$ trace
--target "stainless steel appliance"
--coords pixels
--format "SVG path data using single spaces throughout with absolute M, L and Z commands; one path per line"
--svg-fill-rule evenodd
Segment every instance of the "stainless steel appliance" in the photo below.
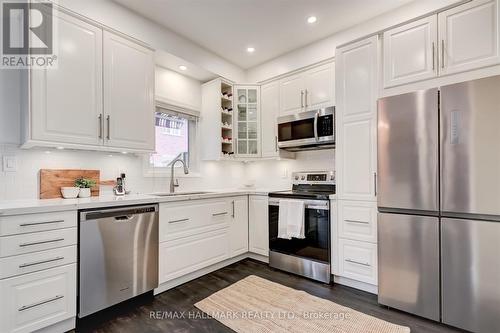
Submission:
M 335 110 L 334 106 L 314 111 L 304 112 L 298 114 L 287 116 L 278 117 L 278 148 L 293 151 L 323 149 L 335 148 Z
M 139 206 L 83 211 L 79 213 L 80 218 L 79 235 L 79 317 L 81 318 L 118 303 L 151 290 L 158 286 L 158 205 Z
M 378 161 L 379 303 L 383 304 L 474 332 L 500 332 L 498 316 L 500 312 L 500 265 L 498 259 L 500 246 L 500 76 L 497 76 L 379 100 L 378 127 Z
M 269 266 L 300 275 L 326 283 L 330 283 L 331 267 L 330 204 L 329 196 L 335 193 L 335 182 L 334 171 L 328 172 L 297 172 L 292 174 L 293 183 L 291 191 L 274 192 L 269 194 Z M 293 238 L 289 240 L 278 237 L 279 202 L 284 199 L 299 200 L 304 201 L 305 207 L 305 239 Z

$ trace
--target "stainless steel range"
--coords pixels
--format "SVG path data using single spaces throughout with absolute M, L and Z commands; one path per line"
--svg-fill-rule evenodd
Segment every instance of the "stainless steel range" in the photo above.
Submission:
M 325 171 L 321 172 L 297 172 L 292 174 L 293 185 L 291 191 L 275 192 L 269 194 L 269 266 L 307 277 L 321 282 L 330 283 L 331 271 L 331 241 L 330 230 L 331 220 L 329 195 L 335 194 L 335 175 L 333 171 Z M 300 208 L 303 204 L 303 237 L 291 237 L 290 239 L 279 237 L 280 211 L 280 205 L 283 209 L 284 201 L 299 202 Z

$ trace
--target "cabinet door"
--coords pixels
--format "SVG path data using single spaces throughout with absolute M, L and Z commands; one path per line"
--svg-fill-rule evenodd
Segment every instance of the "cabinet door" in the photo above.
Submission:
M 376 123 L 377 79 L 377 35 L 368 39 L 337 49 L 336 64 L 337 86 L 337 156 L 336 160 L 337 180 L 339 199 L 375 201 Z
M 306 86 L 304 98 L 304 103 L 307 110 L 315 110 L 321 108 L 332 106 L 334 105 L 334 63 L 329 63 L 309 70 L 305 74 L 305 82 Z
M 500 12 L 498 0 L 476 0 L 438 14 L 439 24 L 440 54 L 441 64 L 440 70 L 441 74 L 450 74 L 493 65 L 500 63 L 499 36 L 499 22 Z
M 269 253 L 269 231 L 268 224 L 269 226 L 268 209 L 268 196 L 249 196 L 249 251 L 258 254 L 268 257 Z
M 383 53 L 384 75 L 384 88 L 390 87 L 432 78 L 437 76 L 437 61 L 436 57 L 437 47 L 437 16 L 433 15 L 396 28 L 385 32 L 383 36 Z
M 154 94 L 154 60 L 152 51 L 127 39 L 109 32 L 104 32 L 104 92 L 106 97 L 104 102 L 106 136 L 105 145 L 125 149 L 154 150 L 155 137 Z
M 356 241 L 344 239 L 339 239 L 339 275 L 344 277 L 374 285 L 378 284 L 377 244 Z
M 260 155 L 260 88 L 256 86 L 238 86 L 234 88 L 236 92 L 235 102 L 236 106 L 236 113 L 233 117 L 233 128 L 236 127 L 236 157 L 259 157 Z
M 231 257 L 246 253 L 248 252 L 248 197 L 244 196 L 231 199 L 231 216 L 229 232 L 230 232 L 230 249 Z
M 304 74 L 300 72 L 300 74 L 295 75 L 285 78 L 280 81 L 280 110 L 279 115 L 281 116 L 294 114 L 304 110 L 305 85 Z
M 261 125 L 262 157 L 273 157 L 278 156 L 277 135 L 277 124 L 276 120 L 279 112 L 280 99 L 279 90 L 279 82 L 274 82 L 269 84 L 268 84 L 261 87 Z
M 100 118 L 102 114 L 102 33 L 101 29 L 64 13 L 55 11 L 59 28 L 58 36 L 59 40 L 58 69 L 31 70 L 31 117 L 32 139 L 60 143 L 68 143 L 88 145 L 102 145 L 102 136 Z
M 342 200 L 338 202 L 338 219 L 337 224 L 338 232 L 338 236 L 342 238 L 367 242 L 377 243 L 377 205 L 375 202 L 345 201 Z

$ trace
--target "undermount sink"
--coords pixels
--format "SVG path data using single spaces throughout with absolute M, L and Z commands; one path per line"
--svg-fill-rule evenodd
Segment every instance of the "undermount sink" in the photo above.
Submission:
M 155 196 L 165 197 L 174 196 L 192 195 L 207 194 L 212 193 L 214 192 L 204 191 L 200 191 L 196 192 L 187 192 L 169 193 L 157 193 L 151 194 Z

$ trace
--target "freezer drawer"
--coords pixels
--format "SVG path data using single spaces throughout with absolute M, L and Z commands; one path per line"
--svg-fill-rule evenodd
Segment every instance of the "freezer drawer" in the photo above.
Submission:
M 499 286 L 500 276 L 499 254 L 500 250 L 500 222 L 493 222 L 444 218 L 441 225 L 442 235 L 442 321 L 447 324 L 475 332 L 500 332 L 500 290 Z
M 377 196 L 379 208 L 406 209 L 433 212 L 438 211 L 438 145 L 439 141 L 438 130 L 438 89 L 432 89 L 380 99 L 378 103 L 378 178 Z
M 385 305 L 437 321 L 440 319 L 439 278 L 439 219 L 435 217 L 429 217 L 409 215 L 378 213 L 378 261 L 379 287 L 378 302 Z
M 491 215 L 500 215 L 500 151 L 500 76 L 477 80 L 441 87 L 441 189 L 441 208 L 443 215 L 451 217 L 476 218 L 466 214 L 480 214 L 485 219 L 495 218 Z

